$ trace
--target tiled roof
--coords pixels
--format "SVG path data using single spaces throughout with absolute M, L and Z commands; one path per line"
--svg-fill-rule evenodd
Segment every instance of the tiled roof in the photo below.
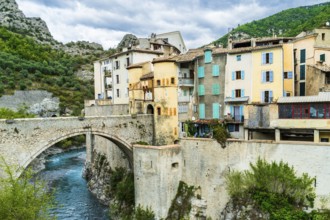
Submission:
M 239 48 L 235 48 L 231 50 L 228 50 L 229 55 L 230 54 L 233 54 L 245 52 L 250 52 L 252 51 L 266 49 L 271 48 L 282 47 L 282 44 L 278 44 L 274 45 L 269 45 L 263 46 L 249 47 Z
M 313 67 L 322 71 L 326 72 L 330 72 L 330 66 L 327 66 L 326 64 L 324 65 L 307 65 Z
M 111 58 L 122 55 L 123 54 L 134 52 L 147 53 L 156 54 L 160 54 L 158 55 L 165 54 L 161 51 L 156 51 L 148 49 L 144 49 L 134 48 L 135 49 L 131 49 L 126 51 L 122 51 L 114 54 L 108 57 Z
M 151 72 L 147 74 L 146 74 L 141 77 L 140 76 L 140 80 L 145 80 L 154 78 L 154 74 L 155 73 Z
M 290 103 L 307 103 L 324 102 L 330 102 L 330 92 L 319 92 L 318 96 L 302 96 L 284 97 L 280 97 L 277 102 L 277 103 L 281 104 Z
M 142 68 L 144 64 L 148 63 L 150 61 L 145 61 L 147 62 L 142 62 L 134 64 L 131 65 L 127 67 L 127 69 L 136 68 Z
M 172 55 L 174 56 L 164 57 L 154 58 L 152 62 L 152 63 L 163 62 L 176 62 L 177 58 L 179 55 Z
M 204 50 L 201 48 L 197 49 L 190 49 L 187 53 L 179 55 L 177 58 L 177 62 L 186 62 L 193 61 L 195 58 L 204 54 Z

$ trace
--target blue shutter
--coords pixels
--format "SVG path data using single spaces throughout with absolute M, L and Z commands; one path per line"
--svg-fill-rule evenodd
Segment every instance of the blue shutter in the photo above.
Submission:
M 236 76 L 236 74 L 234 70 L 232 73 L 232 80 L 235 80 Z
M 261 102 L 263 103 L 265 99 L 265 94 L 263 90 L 261 93 Z
M 219 115 L 219 103 L 213 103 L 212 106 L 212 111 L 213 109 L 212 114 L 213 112 L 213 118 L 215 119 L 219 119 L 220 118 Z
M 219 65 L 213 65 L 212 68 L 212 76 L 219 76 L 220 72 L 219 67 Z
M 210 63 L 212 60 L 212 51 L 210 50 L 206 50 L 204 53 L 205 57 L 204 55 L 204 62 L 206 63 Z
M 243 106 L 240 106 L 240 116 L 244 115 L 243 114 Z
M 232 98 L 235 98 L 235 90 L 232 90 Z
M 203 103 L 201 104 L 199 104 L 199 118 L 201 119 L 205 119 L 205 104 Z
M 242 70 L 241 73 L 241 79 L 244 80 L 245 74 L 244 70 Z
M 204 85 L 199 85 L 198 91 L 198 95 L 201 96 L 205 95 L 205 89 Z
M 220 85 L 218 84 L 212 84 L 212 94 L 215 95 L 219 95 L 220 93 Z
M 230 106 L 230 114 L 233 118 L 234 114 L 234 107 L 232 106 Z
M 271 53 L 273 52 L 269 53 L 269 63 L 272 64 L 273 62 L 273 53 Z
M 245 90 L 243 89 L 241 89 L 241 97 L 244 97 L 245 95 Z
M 288 96 L 286 95 L 286 91 L 283 91 L 283 97 L 284 97 Z
M 264 53 L 262 53 L 262 64 L 265 64 L 266 62 L 266 54 Z
M 273 97 L 273 91 L 269 91 L 269 97 L 270 103 Z
M 266 72 L 264 71 L 262 71 L 262 82 L 263 84 L 266 80 Z
M 288 72 L 288 79 L 292 79 L 293 75 L 293 73 L 292 72 Z
M 269 79 L 270 77 L 270 82 L 273 82 L 273 71 L 271 71 L 269 72 L 270 76 Z
M 198 66 L 198 78 L 203 78 L 204 76 L 204 66 L 200 66 L 199 68 Z

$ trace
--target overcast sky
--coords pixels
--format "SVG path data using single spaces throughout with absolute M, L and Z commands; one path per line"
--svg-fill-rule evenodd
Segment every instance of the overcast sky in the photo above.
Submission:
M 225 34 L 229 28 L 268 16 L 286 9 L 294 7 L 317 4 L 328 1 L 322 0 L 164 0 L 160 1 L 150 0 L 16 0 L 20 8 L 27 17 L 40 17 L 46 22 L 51 33 L 56 40 L 65 43 L 72 41 L 85 40 L 102 44 L 105 50 L 111 47 L 116 47 L 124 35 L 128 33 L 132 33 L 138 37 L 148 37 L 152 33 L 163 33 L 177 30 L 181 32 L 188 48 L 195 48 L 211 42 Z

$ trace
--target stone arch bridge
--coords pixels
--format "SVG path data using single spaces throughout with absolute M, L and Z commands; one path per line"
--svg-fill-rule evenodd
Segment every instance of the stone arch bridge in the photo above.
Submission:
M 131 165 L 133 164 L 133 155 L 132 144 L 138 141 L 143 141 L 152 144 L 154 135 L 153 128 L 153 119 L 152 115 L 137 115 L 136 117 L 118 115 L 118 116 L 96 117 L 92 116 L 82 117 L 37 118 L 27 119 L 0 120 L 0 154 L 9 165 L 15 165 L 22 168 L 26 168 L 39 154 L 56 143 L 67 138 L 82 134 L 86 135 L 86 161 L 91 163 L 92 157 L 94 135 L 98 135 L 110 140 L 118 146 L 126 155 Z

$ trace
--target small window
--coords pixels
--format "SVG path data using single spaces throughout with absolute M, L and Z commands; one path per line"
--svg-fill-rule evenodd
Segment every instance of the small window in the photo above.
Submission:
M 273 62 L 273 53 L 271 52 L 269 53 L 263 53 L 262 56 L 262 64 L 272 64 Z
M 236 89 L 235 92 L 235 97 L 241 97 L 241 90 L 240 89 Z
M 241 76 L 241 71 L 236 71 L 236 80 L 243 78 Z
M 329 138 L 321 138 L 321 142 L 329 142 Z
M 241 55 L 237 55 L 236 58 L 237 61 L 241 61 Z
M 160 80 L 155 81 L 157 82 L 157 86 L 161 86 L 161 80 Z
M 290 97 L 291 95 L 291 93 L 290 92 L 286 92 L 286 97 Z
M 157 114 L 160 115 L 161 115 L 161 108 L 159 107 L 157 107 Z
M 322 41 L 326 40 L 325 39 L 325 33 L 322 33 Z
M 283 76 L 285 80 L 286 79 L 288 78 L 288 72 L 284 72 Z
M 119 79 L 119 75 L 116 75 L 116 83 L 119 84 L 120 83 Z
M 234 129 L 236 129 L 233 131 L 238 132 L 239 132 L 239 124 L 235 124 L 234 128 L 235 127 Z
M 171 79 L 171 84 L 174 85 L 175 83 L 175 78 L 173 76 Z
M 119 99 L 120 95 L 120 90 L 118 88 L 116 91 L 116 95 Z
M 115 61 L 115 69 L 120 69 L 120 62 L 119 61 Z
M 130 58 L 128 56 L 126 59 L 126 62 L 127 68 L 130 64 Z
M 320 60 L 321 62 L 325 62 L 325 54 L 321 54 L 320 56 Z

